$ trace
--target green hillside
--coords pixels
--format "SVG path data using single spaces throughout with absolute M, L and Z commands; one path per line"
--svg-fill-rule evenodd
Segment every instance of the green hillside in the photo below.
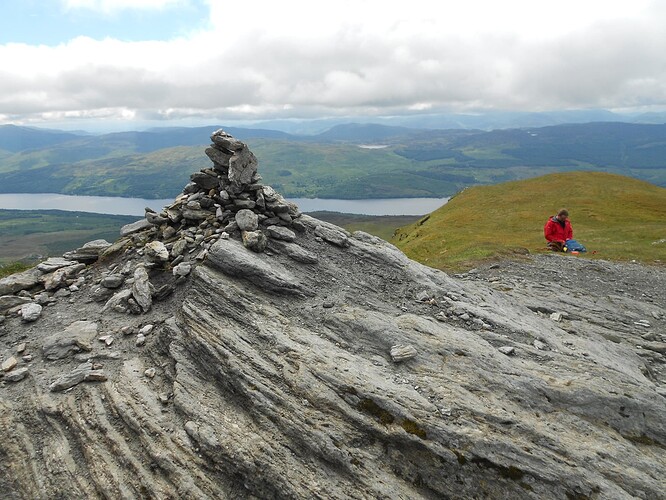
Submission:
M 594 172 L 571 172 L 546 175 L 531 179 L 466 189 L 451 199 L 449 203 L 415 223 L 397 230 L 392 241 L 410 257 L 430 266 L 447 270 L 456 270 L 472 267 L 480 261 L 533 252 L 546 251 L 543 227 L 548 218 L 563 207 L 569 210 L 575 238 L 586 246 L 589 252 L 583 257 L 619 260 L 636 260 L 650 263 L 656 261 L 666 262 L 666 242 L 657 243 L 666 238 L 666 189 L 635 179 L 613 174 Z

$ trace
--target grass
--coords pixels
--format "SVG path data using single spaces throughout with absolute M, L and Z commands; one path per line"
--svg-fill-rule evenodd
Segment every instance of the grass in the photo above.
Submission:
M 634 260 L 649 263 L 666 261 L 666 243 L 654 243 L 666 238 L 666 189 L 635 179 L 613 174 L 594 172 L 570 172 L 553 174 L 531 179 L 466 189 L 452 198 L 449 203 L 413 224 L 399 229 L 391 241 L 404 251 L 409 257 L 433 267 L 451 271 L 469 269 L 481 262 L 531 253 L 546 251 L 543 227 L 547 219 L 563 207 L 569 210 L 575 238 L 587 247 L 589 253 L 580 255 L 585 258 L 601 258 L 613 260 Z
M 24 271 L 32 267 L 30 264 L 19 262 L 11 262 L 0 266 L 0 279 L 10 275 Z
M 118 238 L 120 228 L 124 225 L 137 220 L 138 216 L 120 216 L 50 210 L 0 210 L 0 266 L 18 261 L 23 262 L 34 262 L 44 257 L 61 255 L 65 252 L 76 248 L 91 240 L 102 239 L 112 242 Z

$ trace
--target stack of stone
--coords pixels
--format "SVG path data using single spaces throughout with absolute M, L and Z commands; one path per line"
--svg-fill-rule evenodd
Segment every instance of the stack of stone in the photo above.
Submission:
M 247 146 L 222 130 L 218 130 L 211 135 L 212 145 L 205 151 L 213 163 L 213 168 L 206 168 L 191 175 L 191 181 L 173 203 L 160 212 L 146 209 L 146 219 L 123 228 L 121 236 L 133 235 L 145 244 L 150 241 L 152 245 L 145 250 L 154 262 L 168 262 L 175 267 L 187 259 L 187 255 L 199 249 L 197 257 L 201 257 L 215 240 L 239 232 L 246 247 L 256 252 L 262 252 L 266 247 L 268 238 L 290 241 L 296 237 L 293 230 L 304 231 L 304 225 L 297 220 L 301 214 L 296 205 L 289 203 L 272 188 L 261 184 L 261 177 L 257 171 L 258 161 Z

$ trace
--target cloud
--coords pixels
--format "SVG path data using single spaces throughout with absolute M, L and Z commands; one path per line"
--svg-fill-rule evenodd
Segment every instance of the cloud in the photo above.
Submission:
M 534 1 L 495 2 L 472 0 L 463 3 L 414 0 L 408 4 L 391 0 L 338 0 L 334 2 L 246 0 L 238 3 L 210 0 L 210 29 L 167 41 L 133 42 L 79 37 L 57 47 L 10 44 L 0 47 L 0 114 L 15 119 L 32 117 L 117 115 L 119 119 L 142 117 L 166 119 L 198 117 L 214 119 L 323 116 L 365 114 L 385 115 L 421 112 L 487 110 L 537 110 L 604 107 L 617 108 L 661 106 L 666 104 L 666 65 L 662 62 L 666 46 L 666 10 L 657 2 L 636 0 L 628 11 L 627 2 L 563 0 L 549 10 Z M 68 0 L 70 4 L 122 5 L 130 2 Z M 167 6 L 168 1 L 131 0 L 134 6 Z
M 187 0 L 61 0 L 64 8 L 69 11 L 82 9 L 92 11 L 108 14 L 126 10 L 160 10 L 173 7 L 183 3 Z

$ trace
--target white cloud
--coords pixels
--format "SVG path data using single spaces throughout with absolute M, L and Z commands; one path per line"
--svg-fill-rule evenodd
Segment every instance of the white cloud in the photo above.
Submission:
M 612 0 L 561 0 L 549 8 L 532 0 L 485 1 L 481 0 L 453 1 L 412 0 L 408 4 L 391 0 L 281 1 L 246 0 L 239 2 L 210 0 L 210 30 L 168 41 L 134 42 L 80 37 L 55 47 L 14 44 L 0 46 L 0 115 L 13 117 L 86 116 L 148 116 L 166 119 L 197 116 L 216 118 L 301 117 L 342 114 L 382 114 L 489 109 L 541 110 L 564 108 L 662 106 L 666 104 L 666 66 L 662 63 L 666 45 L 666 9 L 659 2 Z M 70 7 L 89 5 L 102 9 L 131 4 L 124 0 L 68 0 Z M 133 7 L 164 7 L 174 3 L 167 1 L 131 0 Z
M 83 9 L 107 14 L 127 10 L 159 10 L 183 4 L 185 0 L 62 0 L 63 7 L 67 10 Z

